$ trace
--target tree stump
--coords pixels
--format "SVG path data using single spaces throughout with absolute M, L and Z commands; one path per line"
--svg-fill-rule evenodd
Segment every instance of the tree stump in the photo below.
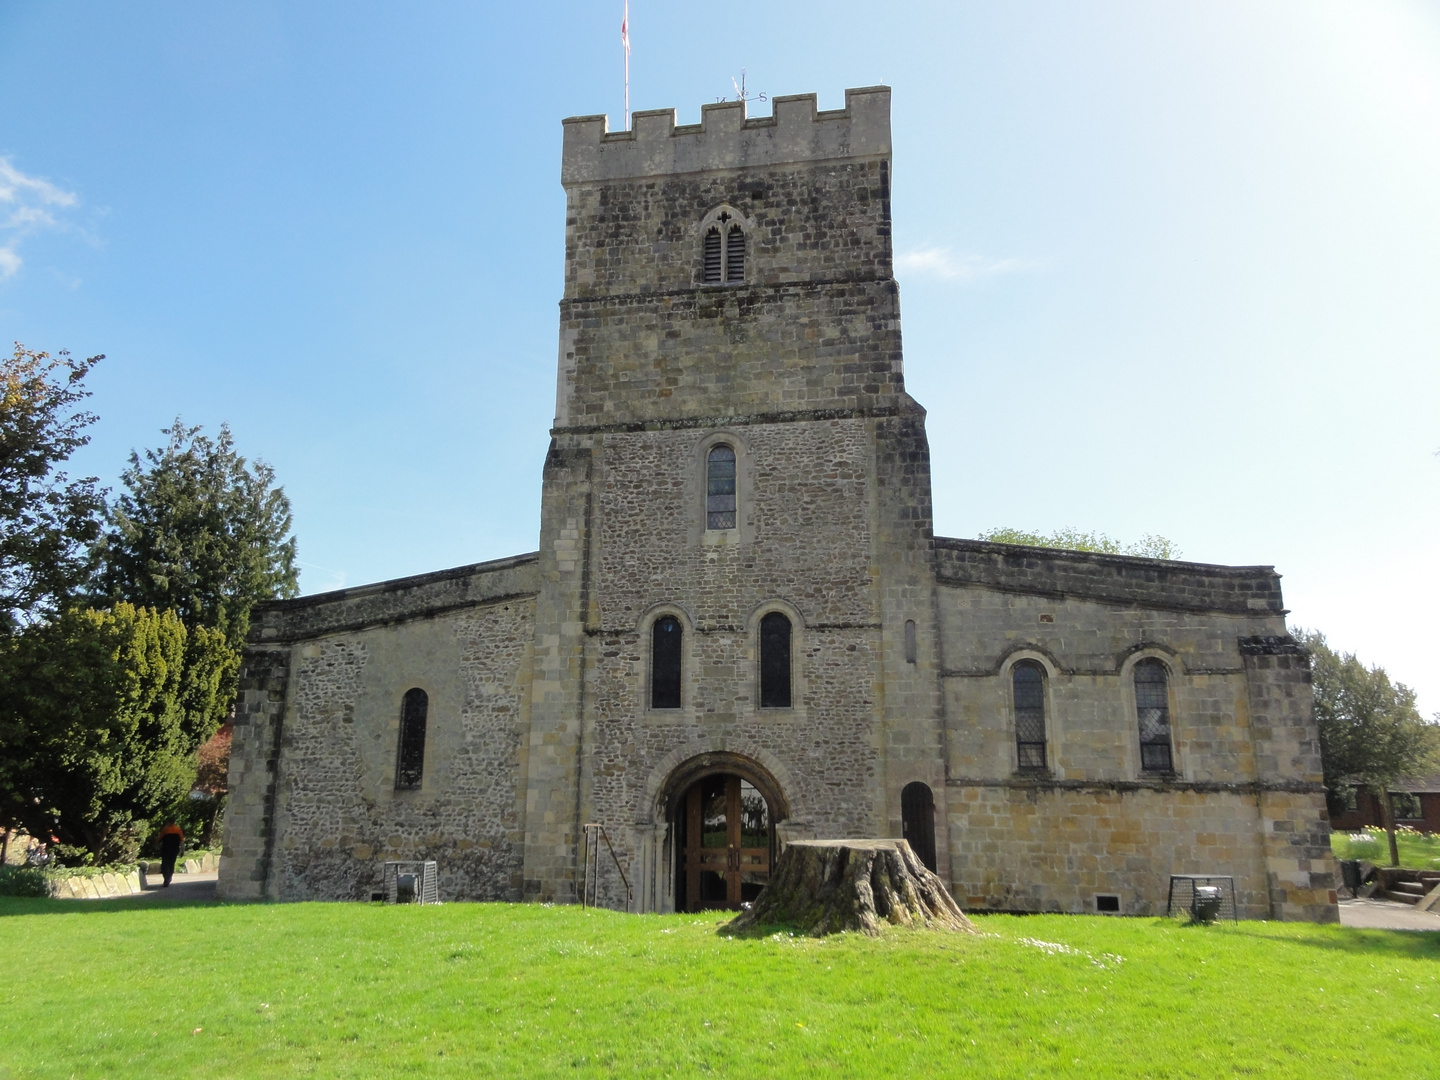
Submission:
M 726 926 L 731 933 L 765 925 L 789 924 L 815 937 L 853 929 L 877 937 L 885 923 L 898 926 L 978 933 L 937 875 L 927 869 L 904 839 L 792 841 L 778 858 L 767 885 L 753 905 Z

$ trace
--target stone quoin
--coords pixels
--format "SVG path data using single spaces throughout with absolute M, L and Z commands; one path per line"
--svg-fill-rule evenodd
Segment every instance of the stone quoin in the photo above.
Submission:
M 673 111 L 635 112 L 632 131 L 611 133 L 599 115 L 565 120 L 561 177 L 567 200 L 556 414 L 545 466 L 538 552 L 256 608 L 236 711 L 220 894 L 229 898 L 364 900 L 381 890 L 385 860 L 436 860 L 442 899 L 578 901 L 584 823 L 603 824 L 643 912 L 736 907 L 755 896 L 789 840 L 903 837 L 967 909 L 1041 911 L 1163 912 L 1170 873 L 1233 874 L 1241 917 L 1335 921 L 1337 913 L 1307 657 L 1288 635 L 1278 576 L 1271 567 L 1230 567 L 1043 549 L 934 536 L 925 412 L 905 391 L 891 240 L 890 90 L 847 90 L 844 110 L 817 111 L 814 95 L 776 98 L 773 117 L 748 119 L 743 102 L 703 106 L 701 124 L 677 127 Z M 606 850 L 597 865 L 599 902 L 624 907 L 627 894 Z

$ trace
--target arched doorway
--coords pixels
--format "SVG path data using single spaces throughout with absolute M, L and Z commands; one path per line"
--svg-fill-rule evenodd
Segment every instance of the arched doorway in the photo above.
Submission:
M 922 782 L 917 781 L 906 785 L 902 792 L 902 835 L 925 866 L 934 873 L 937 869 L 935 838 L 935 811 L 933 793 L 930 787 Z
M 746 778 L 734 773 L 716 772 L 707 775 L 690 785 L 678 800 L 675 827 L 679 847 L 675 888 L 676 910 L 694 912 L 716 909 L 738 910 L 742 903 L 753 901 L 768 881 L 775 850 L 774 813 L 764 794 Z

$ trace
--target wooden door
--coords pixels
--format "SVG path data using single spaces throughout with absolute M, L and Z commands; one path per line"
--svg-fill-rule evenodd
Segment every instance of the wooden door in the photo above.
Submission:
M 933 794 L 928 785 L 917 781 L 906 785 L 902 792 L 902 832 L 909 845 L 925 866 L 934 873 L 937 869 L 935 834 L 935 811 Z
M 771 861 L 770 809 L 758 790 L 735 774 L 716 774 L 703 779 L 690 788 L 683 802 L 684 843 L 682 857 L 684 910 L 739 909 L 742 902 L 753 900 L 768 880 Z

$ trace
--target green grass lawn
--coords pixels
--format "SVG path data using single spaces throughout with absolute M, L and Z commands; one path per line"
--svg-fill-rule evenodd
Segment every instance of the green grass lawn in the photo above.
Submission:
M 1338 859 L 1366 859 L 1381 865 L 1389 865 L 1388 839 L 1383 829 L 1371 828 L 1355 833 L 1336 831 L 1331 834 L 1332 851 Z M 1410 828 L 1399 828 L 1397 832 L 1397 846 L 1400 858 L 1399 866 L 1412 869 L 1440 870 L 1440 835 L 1424 834 Z
M 567 907 L 455 904 L 431 907 L 349 904 L 207 905 L 2 899 L 0 945 L 8 961 L 0 988 L 0 1077 L 152 1077 L 793 1076 L 1339 1077 L 1423 1074 L 1440 1048 L 1440 935 L 1267 923 L 1189 927 L 1167 920 L 1053 916 L 977 918 L 983 937 L 897 932 L 877 941 L 849 934 L 821 940 L 777 936 L 735 940 L 716 934 L 717 916 L 633 916 Z

